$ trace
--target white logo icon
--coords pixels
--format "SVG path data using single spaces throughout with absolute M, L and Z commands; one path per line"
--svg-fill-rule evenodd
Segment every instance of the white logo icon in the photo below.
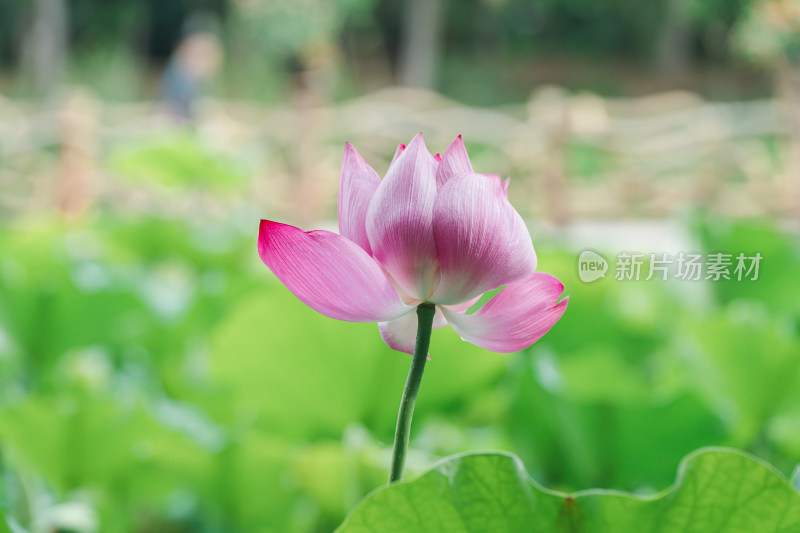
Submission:
M 595 252 L 590 250 L 584 250 L 580 255 L 578 261 L 578 275 L 581 281 L 588 283 L 593 282 L 600 278 L 604 278 L 608 268 L 608 262 L 601 256 Z

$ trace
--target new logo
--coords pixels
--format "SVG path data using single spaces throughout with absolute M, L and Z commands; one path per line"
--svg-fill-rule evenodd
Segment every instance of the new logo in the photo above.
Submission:
M 608 262 L 601 256 L 597 253 L 591 250 L 583 250 L 578 259 L 578 276 L 582 282 L 590 283 L 604 277 L 608 269 Z

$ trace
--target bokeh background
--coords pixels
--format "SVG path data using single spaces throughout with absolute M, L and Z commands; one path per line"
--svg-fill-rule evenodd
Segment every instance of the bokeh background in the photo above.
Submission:
M 0 0 L 0 507 L 15 533 L 210 533 L 325 532 L 333 530 L 361 497 L 385 483 L 397 407 L 410 358 L 385 348 L 374 324 L 341 323 L 316 314 L 294 298 L 259 261 L 256 250 L 258 220 L 270 218 L 312 229 L 335 229 L 339 170 L 344 142 L 349 140 L 382 175 L 397 145 L 422 131 L 431 152 L 440 152 L 461 133 L 477 171 L 511 176 L 510 198 L 530 227 L 542 269 L 563 279 L 571 303 L 562 321 L 533 348 L 513 355 L 492 354 L 463 342 L 449 329 L 436 331 L 414 418 L 409 471 L 419 473 L 448 453 L 496 449 L 517 453 L 536 481 L 555 489 L 613 488 L 647 494 L 670 486 L 682 457 L 701 446 L 724 445 L 748 450 L 790 476 L 800 457 L 800 5 L 797 0 L 409 0 Z M 758 281 L 615 281 L 613 259 L 620 251 L 762 254 Z M 585 284 L 577 279 L 577 254 L 588 247 L 613 262 L 607 278 Z

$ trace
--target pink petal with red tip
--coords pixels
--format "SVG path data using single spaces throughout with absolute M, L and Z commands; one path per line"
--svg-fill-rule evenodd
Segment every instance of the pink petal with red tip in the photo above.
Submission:
M 260 225 L 258 248 L 261 259 L 294 295 L 314 310 L 335 319 L 356 322 L 375 322 L 392 320 L 407 312 L 412 307 L 405 305 L 380 267 L 364 250 L 351 240 L 331 232 L 323 231 L 305 232 L 293 226 L 262 220 Z
M 426 299 L 432 292 L 438 279 L 437 274 L 438 267 L 436 248 L 433 235 L 433 209 L 436 192 L 435 176 L 436 162 L 427 150 L 421 135 L 416 136 L 392 165 L 372 199 L 367 213 L 366 228 L 373 257 L 381 263 L 404 292 L 413 298 Z
M 474 172 L 461 136 L 460 134 L 451 144 L 445 152 L 441 159 L 441 163 L 437 171 L 436 180 L 438 189 L 442 187 L 446 181 L 457 175 Z
M 437 304 L 452 305 L 466 301 L 494 288 L 526 278 L 535 271 L 537 261 L 530 235 L 520 216 L 508 202 L 503 184 L 497 175 L 463 174 L 449 179 L 438 192 L 435 203 L 433 227 L 440 268 L 440 281 L 435 293 L 429 300 Z
M 446 308 L 442 311 L 453 329 L 466 341 L 491 351 L 505 353 L 515 352 L 527 348 L 538 340 L 561 318 L 568 304 L 568 297 L 558 301 L 563 291 L 563 284 L 556 278 L 546 273 L 536 273 L 525 280 L 511 284 L 504 288 L 480 309 L 471 315 L 460 314 Z
M 402 144 L 399 144 L 393 157 L 391 161 L 390 166 L 391 166 L 403 152 L 406 148 L 406 145 L 401 143 Z
M 380 177 L 374 169 L 368 164 L 364 160 L 353 146 L 348 141 L 345 148 L 341 172 L 338 209 L 339 233 L 362 247 L 367 253 L 371 253 L 365 225 L 367 209 L 371 200 L 381 181 Z

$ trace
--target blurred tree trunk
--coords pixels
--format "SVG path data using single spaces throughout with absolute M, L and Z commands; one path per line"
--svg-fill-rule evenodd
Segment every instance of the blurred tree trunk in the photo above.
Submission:
M 776 75 L 777 81 L 778 93 L 782 101 L 786 119 L 789 127 L 789 145 L 788 174 L 792 180 L 789 186 L 793 197 L 791 208 L 795 217 L 800 220 L 800 65 L 793 64 L 788 61 L 782 61 L 778 66 Z
M 571 127 L 569 115 L 570 104 L 568 94 L 562 89 L 551 87 L 542 89 L 537 93 L 535 105 L 539 107 L 535 115 L 545 128 L 547 143 L 546 164 L 543 182 L 547 209 L 546 215 L 556 228 L 562 228 L 566 226 L 570 218 L 568 197 L 567 166 L 567 147 Z
M 58 83 L 63 79 L 67 59 L 68 39 L 68 6 L 66 0 L 31 0 L 31 6 L 32 14 L 29 29 L 24 39 L 23 54 L 23 64 L 29 76 L 33 89 L 38 96 L 47 96 Z
M 64 100 L 61 106 L 58 118 L 60 141 L 59 168 L 58 173 L 59 179 L 56 203 L 61 213 L 68 217 L 80 215 L 87 210 L 93 198 L 93 185 L 98 142 L 97 135 L 97 117 L 99 113 L 99 106 L 91 93 L 81 90 L 73 90 Z
M 664 14 L 656 46 L 655 69 L 659 78 L 672 80 L 677 77 L 685 76 L 688 72 L 691 58 L 691 30 L 688 12 L 689 8 L 688 4 L 689 0 L 664 0 Z
M 443 0 L 409 0 L 404 6 L 405 16 L 400 51 L 400 72 L 399 81 L 401 85 L 429 89 L 435 88 L 440 38 L 440 20 Z

